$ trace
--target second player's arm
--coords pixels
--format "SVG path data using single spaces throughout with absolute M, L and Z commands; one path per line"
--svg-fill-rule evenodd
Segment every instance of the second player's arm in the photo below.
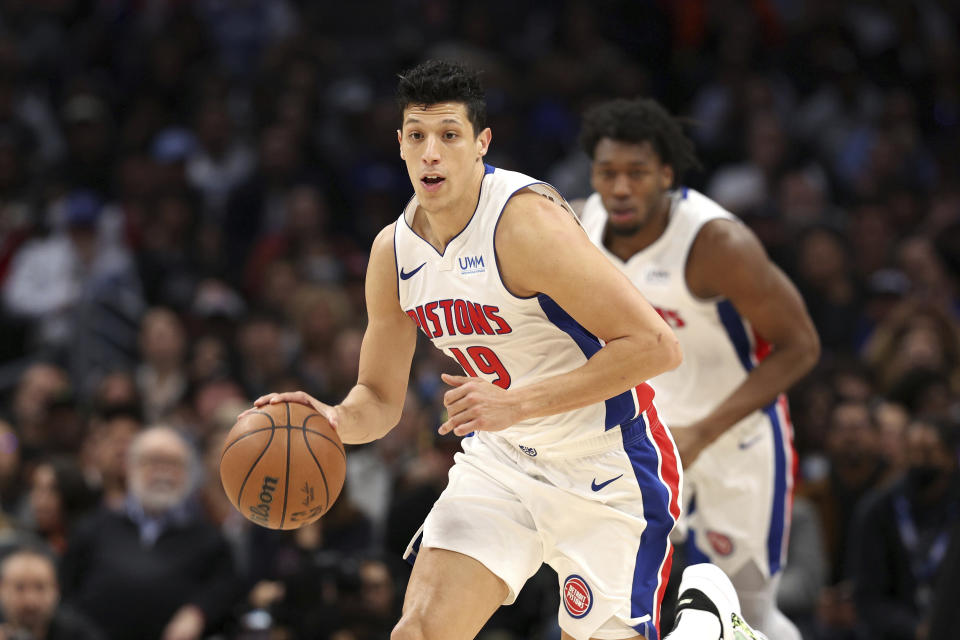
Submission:
M 706 416 L 695 424 L 691 433 L 698 442 L 689 444 L 697 452 L 752 412 L 766 406 L 810 370 L 818 362 L 820 349 L 818 336 L 801 297 L 793 283 L 768 257 L 760 242 L 749 229 L 735 222 L 718 220 L 704 226 L 692 247 L 686 276 L 691 289 L 705 297 L 719 296 L 728 299 L 756 332 L 772 345 L 771 353 L 752 370 L 743 383 Z M 678 429 L 681 455 L 687 458 L 682 431 Z
M 528 296 L 544 293 L 587 330 L 604 341 L 604 346 L 580 367 L 527 386 L 502 390 L 482 381 L 455 377 L 444 378 L 456 386 L 444 399 L 452 416 L 441 428 L 441 432 L 453 431 L 460 436 L 474 429 L 501 429 L 523 420 L 562 413 L 606 400 L 680 364 L 681 352 L 676 336 L 627 278 L 593 245 L 571 215 L 556 204 L 534 193 L 521 193 L 511 199 L 502 216 L 496 235 L 497 260 L 506 286 L 517 295 Z
M 340 404 L 330 407 L 302 392 L 271 394 L 256 400 L 255 405 L 260 406 L 269 402 L 293 401 L 312 406 L 328 418 L 345 444 L 358 444 L 380 439 L 397 424 L 400 418 L 406 393 L 411 362 L 416 345 L 416 328 L 399 304 L 393 240 L 394 225 L 390 225 L 380 232 L 373 244 L 366 275 L 365 288 L 368 322 L 364 335 L 360 355 L 358 381 Z

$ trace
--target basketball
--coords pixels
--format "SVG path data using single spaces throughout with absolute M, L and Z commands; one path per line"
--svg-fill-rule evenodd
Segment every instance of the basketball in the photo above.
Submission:
M 223 446 L 219 467 L 222 484 L 230 501 L 246 518 L 259 525 L 273 529 L 294 529 L 314 521 L 326 513 L 339 495 L 345 479 L 345 452 L 339 437 L 324 417 L 311 408 L 297 403 L 279 403 L 266 405 L 239 420 L 231 429 Z

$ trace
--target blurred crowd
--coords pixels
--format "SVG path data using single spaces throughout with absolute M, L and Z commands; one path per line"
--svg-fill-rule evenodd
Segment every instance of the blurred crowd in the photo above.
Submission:
M 244 520 L 222 493 L 217 468 L 221 444 L 238 413 L 265 392 L 300 389 L 335 403 L 354 383 L 364 322 L 363 283 L 367 249 L 376 232 L 396 217 L 412 191 L 396 147 L 395 73 L 428 57 L 454 57 L 484 70 L 493 140 L 489 163 L 547 179 L 571 200 L 589 194 L 589 162 L 576 145 L 580 113 L 599 99 L 652 95 L 682 117 L 707 169 L 686 180 L 744 219 L 801 290 L 823 340 L 823 362 L 790 393 L 800 461 L 788 566 L 780 586 L 781 605 L 811 640 L 950 639 L 960 578 L 960 135 L 960 9 L 950 0 L 568 0 L 405 0 L 338 3 L 303 0 L 0 0 L 0 638 L 95 638 L 376 640 L 389 637 L 409 570 L 397 559 L 444 485 L 458 440 L 435 435 L 442 416 L 440 372 L 456 369 L 431 347 L 418 350 L 402 421 L 385 439 L 349 450 L 346 491 L 320 522 L 293 532 L 266 531 Z M 557 579 L 544 570 L 483 631 L 486 640 L 556 638 Z

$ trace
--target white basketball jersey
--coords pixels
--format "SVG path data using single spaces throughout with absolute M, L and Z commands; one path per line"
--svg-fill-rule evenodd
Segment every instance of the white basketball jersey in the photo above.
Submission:
M 395 238 L 400 305 L 436 347 L 458 362 L 468 376 L 479 376 L 503 388 L 523 387 L 577 368 L 602 347 L 603 342 L 591 334 L 549 297 L 542 294 L 527 298 L 516 297 L 502 284 L 495 253 L 495 231 L 501 214 L 509 199 L 521 189 L 530 189 L 570 209 L 553 188 L 526 175 L 486 166 L 476 210 L 465 228 L 449 242 L 442 254 L 413 231 L 412 224 L 419 203 L 414 196 L 396 223 Z M 634 420 L 652 403 L 653 391 L 645 383 L 607 401 L 557 415 L 526 420 L 494 434 L 530 455 L 583 438 L 590 438 Z
M 599 194 L 594 193 L 585 202 L 581 221 L 590 238 L 627 275 L 675 332 L 683 351 L 683 361 L 679 367 L 649 381 L 657 393 L 657 405 L 664 420 L 672 428 L 687 425 L 705 416 L 743 382 L 749 372 L 769 351 L 769 345 L 762 340 L 727 299 L 698 299 L 688 288 L 685 271 L 689 252 L 702 226 L 713 219 L 725 219 L 740 222 L 736 217 L 702 194 L 692 189 L 682 188 L 673 192 L 669 221 L 664 233 L 652 244 L 624 262 L 607 250 L 603 243 L 608 216 Z

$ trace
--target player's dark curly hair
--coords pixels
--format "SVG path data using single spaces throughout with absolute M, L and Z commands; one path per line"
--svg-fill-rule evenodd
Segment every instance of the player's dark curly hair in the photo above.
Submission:
M 429 60 L 398 75 L 399 79 L 396 96 L 401 115 L 406 108 L 412 105 L 431 105 L 443 102 L 456 102 L 464 104 L 475 135 L 479 134 L 486 126 L 486 105 L 483 89 L 478 72 L 467 68 L 457 63 L 443 60 Z
M 616 99 L 592 106 L 584 115 L 580 140 L 582 148 L 593 160 L 597 144 L 605 137 L 620 142 L 639 144 L 649 142 L 663 163 L 672 166 L 676 183 L 687 170 L 702 168 L 692 142 L 685 135 L 679 122 L 658 103 L 651 99 Z

